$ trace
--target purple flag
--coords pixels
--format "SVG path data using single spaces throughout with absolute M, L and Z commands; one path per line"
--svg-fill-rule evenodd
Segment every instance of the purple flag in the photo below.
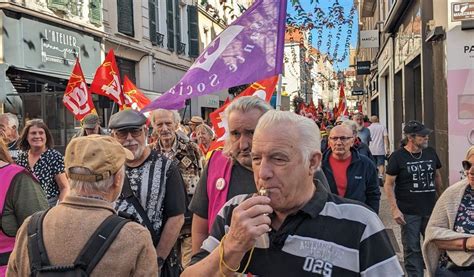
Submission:
M 167 109 L 179 109 L 184 107 L 185 99 L 217 92 L 230 87 L 251 83 L 282 73 L 284 42 L 287 0 L 256 0 L 252 6 L 222 32 L 201 54 L 179 82 L 163 95 L 145 107 L 142 112 L 148 111 L 160 108 Z

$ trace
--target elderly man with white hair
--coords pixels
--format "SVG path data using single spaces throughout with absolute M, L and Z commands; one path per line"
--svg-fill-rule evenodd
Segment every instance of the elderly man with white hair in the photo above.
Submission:
M 260 118 L 253 137 L 251 156 L 254 177 L 258 194 L 239 195 L 228 201 L 220 211 L 214 222 L 210 236 L 202 244 L 201 251 L 193 257 L 192 265 L 183 272 L 182 276 L 230 276 L 238 272 L 250 275 L 267 276 L 402 276 L 403 272 L 382 223 L 375 213 L 359 203 L 341 198 L 324 190 L 313 181 L 313 175 L 320 165 L 321 159 L 319 130 L 313 121 L 290 112 L 276 111 L 269 111 Z
M 71 190 L 59 204 L 45 212 L 39 212 L 25 220 L 17 234 L 17 242 L 9 260 L 7 276 L 45 276 L 41 274 L 52 276 L 156 276 L 158 272 L 155 252 L 150 234 L 147 229 L 139 224 L 118 216 L 114 208 L 114 204 L 121 192 L 125 174 L 124 162 L 128 159 L 133 159 L 133 154 L 109 136 L 92 135 L 73 139 L 67 146 L 65 156 L 65 164 Z

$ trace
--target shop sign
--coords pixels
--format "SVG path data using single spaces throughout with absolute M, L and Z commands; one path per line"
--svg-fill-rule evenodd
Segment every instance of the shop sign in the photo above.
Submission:
M 357 76 L 358 75 L 369 75 L 371 72 L 370 67 L 371 69 L 371 62 L 369 61 L 360 61 L 362 62 L 357 62 L 356 67 Z
M 360 48 L 378 48 L 379 46 L 379 31 L 377 30 L 363 30 L 365 31 L 360 31 Z
M 8 33 L 8 36 L 3 36 L 4 44 L 4 52 L 5 62 L 19 69 L 24 69 L 47 75 L 68 79 L 71 73 L 77 56 L 80 60 L 81 64 L 86 79 L 90 80 L 93 78 L 96 68 L 100 65 L 102 45 L 100 39 L 81 31 L 76 31 L 67 27 L 55 24 L 51 24 L 32 18 L 27 17 L 13 18 L 0 13 L 3 18 L 3 24 L 4 33 Z
M 356 79 L 353 83 L 352 90 L 352 96 L 360 96 L 365 94 L 364 84 L 363 79 L 363 77 L 359 76 L 358 75 Z
M 474 20 L 474 2 L 455 2 L 457 3 L 452 3 L 452 22 L 469 20 Z

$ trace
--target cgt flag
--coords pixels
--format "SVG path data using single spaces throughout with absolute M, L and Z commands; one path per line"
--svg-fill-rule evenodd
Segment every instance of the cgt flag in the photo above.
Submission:
M 89 113 L 96 113 L 96 111 L 92 99 L 91 95 L 87 87 L 82 70 L 80 66 L 79 60 L 77 59 L 66 88 L 65 93 L 63 97 L 63 102 L 67 109 L 71 111 L 76 119 L 80 121 Z
M 129 80 L 129 78 L 125 75 L 123 84 L 124 104 L 119 108 L 124 109 L 130 108 L 139 111 L 142 109 L 151 102 L 133 83 L 133 82 Z
M 255 82 L 282 73 L 286 10 L 287 0 L 255 0 L 252 6 L 222 32 L 202 53 L 179 82 L 162 96 L 155 100 L 142 111 L 150 111 L 158 108 L 171 109 L 179 109 L 184 107 L 185 99 L 217 92 L 231 87 Z
M 105 96 L 109 98 L 115 102 L 120 106 L 122 106 L 124 102 L 119 73 L 118 67 L 115 58 L 114 51 L 111 49 L 108 53 L 104 61 L 101 65 L 97 70 L 90 88 L 93 93 Z
M 215 142 L 213 142 L 209 149 L 211 150 L 216 149 L 223 146 L 225 139 L 228 137 L 229 133 L 227 121 L 225 117 L 225 110 L 230 103 L 226 101 L 224 105 L 209 115 L 214 130 L 217 138 Z M 259 82 L 254 83 L 237 96 L 234 100 L 240 97 L 245 96 L 257 96 L 263 99 L 267 102 L 270 102 L 273 93 L 275 89 L 276 85 L 278 81 L 278 76 L 273 76 Z

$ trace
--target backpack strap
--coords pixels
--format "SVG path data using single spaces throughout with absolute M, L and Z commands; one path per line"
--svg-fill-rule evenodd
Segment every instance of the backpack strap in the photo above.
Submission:
M 121 217 L 114 214 L 106 218 L 96 230 L 89 239 L 79 254 L 74 263 L 75 266 L 82 267 L 86 272 L 88 277 L 95 267 L 100 261 L 122 228 L 126 223 L 130 222 L 130 220 Z
M 33 214 L 28 225 L 27 233 L 28 235 L 28 252 L 30 263 L 30 267 L 32 275 L 43 266 L 49 266 L 50 262 L 47 254 L 43 239 L 43 224 L 44 218 L 49 211 L 49 209 L 45 211 L 40 211 Z

